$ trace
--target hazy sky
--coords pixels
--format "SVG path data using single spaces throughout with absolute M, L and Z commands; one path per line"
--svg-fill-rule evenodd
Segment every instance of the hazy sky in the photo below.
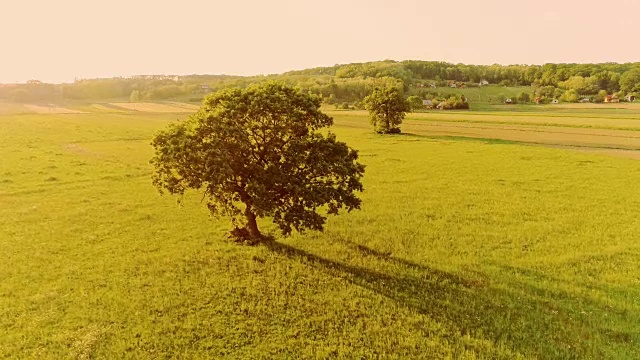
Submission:
M 138 74 L 192 74 L 196 73 L 253 75 L 343 63 L 390 59 L 438 60 L 478 64 L 541 64 L 547 62 L 623 62 L 640 61 L 640 0 L 594 1 L 528 0 L 463 0 L 441 1 L 393 0 L 250 1 L 147 0 L 0 0 L 0 83 L 37 79 L 50 82 L 72 81 L 76 78 L 123 76 Z

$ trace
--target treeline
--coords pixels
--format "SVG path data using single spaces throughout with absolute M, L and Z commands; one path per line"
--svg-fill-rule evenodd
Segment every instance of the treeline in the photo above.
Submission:
M 533 86 L 533 94 L 541 94 L 546 98 L 559 98 L 563 96 L 568 100 L 587 95 L 602 97 L 602 93 L 623 95 L 640 91 L 640 63 L 513 65 L 470 65 L 441 62 L 408 60 L 399 62 L 387 61 L 347 64 L 293 71 L 278 75 L 244 77 L 219 75 L 161 76 L 142 76 L 131 78 L 120 78 L 79 80 L 69 84 L 50 85 L 34 81 L 24 84 L 0 85 L 0 98 L 18 101 L 40 101 L 61 99 L 103 100 L 134 97 L 140 100 L 182 99 L 188 101 L 199 101 L 206 93 L 229 87 L 243 87 L 265 80 L 277 80 L 300 87 L 305 91 L 322 96 L 326 103 L 356 105 L 377 86 L 388 85 L 401 87 L 407 96 L 425 94 L 419 90 L 425 87 L 442 87 L 454 82 L 469 87 L 490 84 L 497 86 Z
M 496 84 L 506 86 L 551 86 L 568 89 L 574 86 L 579 87 L 578 91 L 586 91 L 594 94 L 601 90 L 606 90 L 610 92 L 623 91 L 638 91 L 640 86 L 640 63 L 563 64 L 527 65 L 470 65 L 441 62 L 408 60 L 399 62 L 388 60 L 377 62 L 359 63 L 289 72 L 283 75 L 332 75 L 338 78 L 368 78 L 391 77 L 401 80 L 409 86 L 418 82 L 428 80 L 435 82 L 447 81 L 466 82 L 474 84 L 479 83 L 484 80 L 491 84 Z
M 136 78 L 132 79 L 122 78 L 80 80 L 70 84 L 46 84 L 35 80 L 25 84 L 0 85 L 0 99 L 7 99 L 20 102 L 37 101 L 52 101 L 64 99 L 73 100 L 105 100 L 131 98 L 134 93 L 137 100 L 161 100 L 178 98 L 187 101 L 199 101 L 208 93 L 229 87 L 236 87 L 245 88 L 251 84 L 267 80 L 278 80 L 294 86 L 298 86 L 304 91 L 321 96 L 327 103 L 334 104 L 340 102 L 354 103 L 363 99 L 377 86 L 395 86 L 403 88 L 404 84 L 401 80 L 390 77 L 386 77 L 362 79 L 343 79 L 330 76 L 277 75 L 248 77 L 210 76 L 164 78 Z
M 38 101 L 53 100 L 57 98 L 61 98 L 61 85 L 48 84 L 33 80 L 23 84 L 0 84 L 0 99 L 8 99 L 19 102 Z
M 49 84 L 34 80 L 28 82 L 24 84 L 0 84 L 0 99 L 6 99 L 20 102 L 39 101 L 54 101 L 63 99 L 74 100 L 104 100 L 128 98 L 135 93 L 143 100 L 159 100 L 191 97 L 196 96 L 195 100 L 199 100 L 198 94 L 208 92 L 202 90 L 202 84 L 211 85 L 209 89 L 225 88 L 235 81 L 243 82 L 245 78 L 236 76 L 216 75 L 194 75 L 192 76 L 142 76 L 130 78 L 115 78 L 79 80 L 69 84 Z

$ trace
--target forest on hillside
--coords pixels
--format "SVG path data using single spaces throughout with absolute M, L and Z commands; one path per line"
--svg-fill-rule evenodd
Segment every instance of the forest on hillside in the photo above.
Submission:
M 531 98 L 537 96 L 548 99 L 558 98 L 568 102 L 577 102 L 581 97 L 590 96 L 597 101 L 607 94 L 615 94 L 622 98 L 626 95 L 640 92 L 640 63 L 562 64 L 527 65 L 476 65 L 454 64 L 443 62 L 410 60 L 402 61 L 385 60 L 376 62 L 356 63 L 292 71 L 281 74 L 244 77 L 223 75 L 199 75 L 177 76 L 153 75 L 124 78 L 85 79 L 66 84 L 49 84 L 34 80 L 21 84 L 0 84 L 0 98 L 19 102 L 69 100 L 103 100 L 128 98 L 133 101 L 179 99 L 186 101 L 200 101 L 206 93 L 229 87 L 245 87 L 250 84 L 266 80 L 277 80 L 300 87 L 303 91 L 322 96 L 325 103 L 334 104 L 350 103 L 357 104 L 376 87 L 386 85 L 401 87 L 407 96 L 416 95 L 425 98 L 442 94 L 428 89 L 449 86 L 453 81 L 466 87 L 476 87 L 484 85 L 509 87 L 516 86 L 531 86 Z

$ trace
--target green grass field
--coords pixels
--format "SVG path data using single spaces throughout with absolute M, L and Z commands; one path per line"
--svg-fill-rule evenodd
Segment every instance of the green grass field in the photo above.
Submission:
M 185 114 L 92 110 L 88 104 L 82 114 L 0 114 L 0 358 L 275 358 L 630 359 L 640 359 L 640 192 L 636 190 L 640 174 L 640 109 L 517 107 L 508 110 L 409 114 L 400 136 L 375 136 L 363 111 L 331 111 L 339 139 L 360 150 L 362 162 L 367 165 L 362 210 L 329 219 L 325 232 L 278 238 L 274 246 L 238 246 L 225 238 L 229 223 L 210 219 L 198 193 L 190 193 L 179 207 L 173 197 L 159 196 L 150 181 L 151 134 Z M 274 232 L 275 227 L 263 221 L 262 228 Z
M 529 93 L 531 96 L 533 92 L 533 88 L 529 86 L 507 87 L 496 85 L 489 85 L 491 86 L 459 88 L 441 87 L 434 89 L 427 88 L 426 91 L 434 91 L 445 94 L 456 94 L 465 95 L 473 105 L 484 104 L 496 104 L 500 103 L 499 96 L 502 95 L 513 99 L 523 92 Z

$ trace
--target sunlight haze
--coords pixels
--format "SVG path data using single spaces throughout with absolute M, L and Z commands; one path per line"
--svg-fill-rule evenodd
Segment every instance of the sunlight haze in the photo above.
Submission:
M 640 51 L 636 38 L 640 0 L 623 0 L 608 9 L 602 1 L 563 2 L 546 0 L 527 2 L 494 0 L 484 1 L 463 0 L 449 3 L 407 0 L 401 1 L 232 1 L 205 1 L 187 0 L 179 2 L 133 1 L 116 0 L 107 2 L 61 0 L 55 1 L 5 1 L 0 7 L 0 40 L 2 52 L 0 63 L 0 82 L 9 83 L 36 79 L 48 82 L 70 82 L 77 78 L 125 76 L 140 74 L 227 74 L 248 75 L 278 73 L 290 70 L 344 63 L 390 59 L 399 60 L 412 59 L 474 64 L 539 64 L 550 62 L 631 62 L 640 60 Z

